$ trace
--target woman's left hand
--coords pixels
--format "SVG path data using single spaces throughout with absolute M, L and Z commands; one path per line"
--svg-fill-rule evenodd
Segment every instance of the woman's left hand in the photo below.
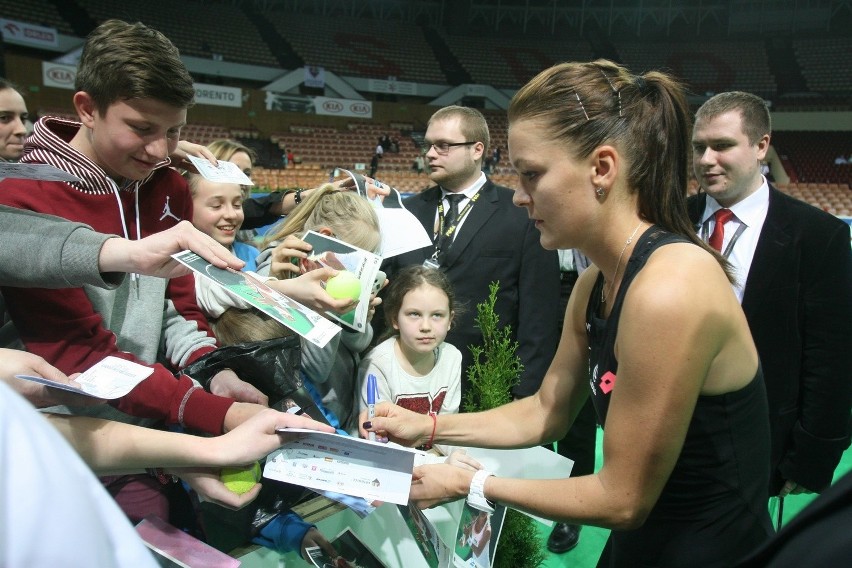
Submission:
M 306 533 L 301 543 L 301 555 L 304 560 L 310 564 L 311 560 L 306 548 L 318 547 L 321 548 L 326 555 L 331 558 L 337 557 L 339 553 L 329 541 L 324 536 L 319 530 L 312 526 Z
M 470 485 L 473 475 L 473 470 L 465 469 L 446 464 L 433 464 L 414 467 L 409 501 L 419 508 L 429 508 L 464 497 L 468 494 Z
M 782 488 L 779 494 L 780 497 L 784 497 L 788 495 L 811 494 L 814 492 L 805 487 L 800 485 L 796 482 L 791 480 L 785 480 L 784 486 Z

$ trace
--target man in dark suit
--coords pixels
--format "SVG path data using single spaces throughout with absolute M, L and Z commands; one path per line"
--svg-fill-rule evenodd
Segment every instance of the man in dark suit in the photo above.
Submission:
M 436 185 L 406 200 L 404 204 L 434 238 L 434 245 L 391 258 L 384 266 L 389 278 L 402 267 L 427 261 L 444 270 L 451 282 L 457 299 L 467 309 L 457 316 L 446 339 L 463 353 L 462 392 L 464 396 L 468 384 L 466 370 L 472 360 L 469 345 L 482 345 L 482 334 L 474 324 L 477 305 L 488 299 L 490 282 L 499 281 L 496 309 L 501 325 L 511 326 L 519 344 L 517 352 L 524 366 L 520 382 L 513 390 L 513 396 L 520 397 L 535 393 L 554 355 L 558 340 L 557 313 L 559 302 L 559 265 L 556 251 L 546 251 L 540 245 L 538 232 L 523 209 L 512 205 L 513 190 L 493 184 L 481 171 L 482 161 L 488 150 L 490 138 L 486 120 L 478 110 L 451 105 L 438 110 L 430 119 L 425 136 L 426 157 L 431 171 L 430 178 Z M 446 196 L 460 196 L 454 205 Z
M 762 363 L 769 401 L 771 436 L 771 467 L 770 496 L 822 491 L 830 484 L 834 470 L 850 440 L 850 410 L 852 406 L 852 263 L 849 226 L 829 214 L 786 195 L 769 185 L 758 169 L 768 150 L 771 130 L 769 112 L 763 100 L 749 93 L 733 92 L 713 96 L 697 111 L 693 139 L 693 168 L 703 192 L 688 201 L 689 213 L 700 234 L 731 261 L 737 277 L 734 289 L 740 299 Z
M 852 556 L 852 541 L 849 537 L 849 529 L 852 524 L 852 471 L 838 480 L 787 524 L 771 539 L 753 553 L 736 565 L 736 568 L 787 568 L 793 566 L 842 566 L 847 564 Z

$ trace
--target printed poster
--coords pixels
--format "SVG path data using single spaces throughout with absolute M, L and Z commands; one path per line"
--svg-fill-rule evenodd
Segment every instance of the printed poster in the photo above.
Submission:
M 399 505 L 399 510 L 414 538 L 425 560 L 430 568 L 448 568 L 451 564 L 452 554 L 450 549 L 441 539 L 436 528 L 420 509 L 413 505 Z
M 489 568 L 493 565 L 499 538 L 506 512 L 506 506 L 496 505 L 494 513 L 488 513 L 472 508 L 465 502 L 457 532 L 452 565 L 457 568 Z
M 324 347 L 334 335 L 340 332 L 340 328 L 312 310 L 287 297 L 266 285 L 258 274 L 218 268 L 191 251 L 184 251 L 171 256 L 177 261 L 187 266 L 200 276 L 217 284 L 236 297 L 243 300 L 281 323 L 293 331 L 319 347 Z
M 312 245 L 313 249 L 308 257 L 299 263 L 303 273 L 325 266 L 341 271 L 346 270 L 355 275 L 360 281 L 360 294 L 358 304 L 351 311 L 341 314 L 326 311 L 327 316 L 355 331 L 364 332 L 368 324 L 367 320 L 372 289 L 382 261 L 381 257 L 362 249 L 355 247 L 335 238 L 323 235 L 313 231 L 308 231 L 301 239 Z
M 307 547 L 306 551 L 313 565 L 319 568 L 386 568 L 386 565 L 379 561 L 375 554 L 349 529 L 345 529 L 336 537 L 331 542 L 338 556 L 332 557 L 319 547 Z

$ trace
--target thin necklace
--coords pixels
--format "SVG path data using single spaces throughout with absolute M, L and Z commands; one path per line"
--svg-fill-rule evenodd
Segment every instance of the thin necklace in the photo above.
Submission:
M 622 259 L 627 247 L 632 243 L 633 239 L 641 226 L 645 223 L 641 220 L 630 236 L 626 241 L 620 253 L 615 269 L 615 271 L 612 282 L 610 284 L 608 293 L 605 293 L 605 286 L 601 291 L 601 303 L 605 304 L 607 300 L 607 296 L 611 298 Z

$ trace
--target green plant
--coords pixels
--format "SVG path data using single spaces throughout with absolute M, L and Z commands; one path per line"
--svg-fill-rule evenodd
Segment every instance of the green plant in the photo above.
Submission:
M 468 369 L 469 387 L 464 398 L 464 409 L 468 412 L 486 410 L 511 402 L 511 390 L 519 380 L 523 365 L 516 353 L 518 345 L 512 338 L 511 326 L 500 327 L 495 308 L 499 282 L 492 282 L 489 289 L 489 296 L 486 301 L 477 305 L 476 325 L 482 331 L 483 345 L 470 347 L 474 362 Z M 534 519 L 518 511 L 508 508 L 495 559 L 495 568 L 531 568 L 539 566 L 546 558 L 538 537 Z
M 473 356 L 473 363 L 468 369 L 469 386 L 464 398 L 464 410 L 470 412 L 490 409 L 511 402 L 511 389 L 516 385 L 524 367 L 516 353 L 518 342 L 512 340 L 511 326 L 499 327 L 499 317 L 494 310 L 500 282 L 491 282 L 488 299 L 477 306 L 476 326 L 482 331 L 483 345 L 469 347 Z

